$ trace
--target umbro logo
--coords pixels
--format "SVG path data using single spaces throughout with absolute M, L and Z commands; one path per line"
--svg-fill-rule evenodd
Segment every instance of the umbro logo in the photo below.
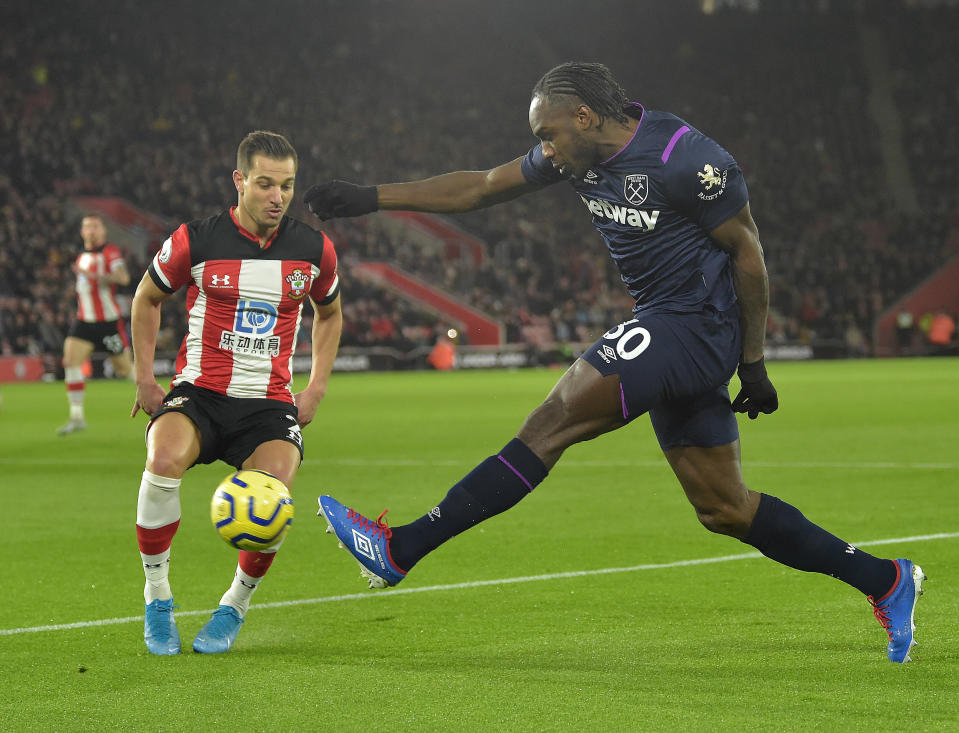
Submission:
M 611 359 L 614 360 L 618 360 L 615 350 L 608 345 L 604 344 L 601 349 L 597 349 L 597 354 L 603 359 L 605 363 L 609 364 Z
M 583 180 L 589 184 L 597 185 L 599 182 L 599 175 L 592 170 L 588 170 Z
M 373 547 L 371 541 L 365 536 L 361 534 L 354 529 L 352 532 L 354 544 L 354 548 L 356 552 L 376 562 L 376 558 L 373 551 Z
M 430 521 L 435 521 L 441 518 L 440 508 L 437 506 L 430 510 L 428 514 Z

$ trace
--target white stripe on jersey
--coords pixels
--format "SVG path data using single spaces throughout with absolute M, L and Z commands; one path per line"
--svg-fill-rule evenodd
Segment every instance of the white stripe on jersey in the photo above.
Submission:
M 235 311 L 234 329 L 237 334 L 246 334 L 250 337 L 269 338 L 278 322 L 277 318 L 279 303 L 284 294 L 277 290 L 277 283 L 282 282 L 282 261 L 276 260 L 261 261 L 244 261 L 240 270 L 239 285 L 240 298 Z M 238 351 L 233 354 L 233 371 L 227 395 L 233 397 L 265 396 L 272 372 L 272 364 L 264 365 L 264 359 L 270 360 L 270 356 L 265 356 L 261 353 L 245 353 Z M 240 301 L 247 301 L 247 310 L 240 312 Z M 268 306 L 273 310 L 271 315 Z

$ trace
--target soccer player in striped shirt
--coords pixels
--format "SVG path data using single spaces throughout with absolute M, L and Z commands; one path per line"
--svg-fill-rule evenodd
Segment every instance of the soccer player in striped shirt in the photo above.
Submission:
M 293 196 L 297 162 L 296 150 L 283 135 L 257 130 L 240 142 L 233 179 L 238 195 L 238 205 L 208 218 L 183 224 L 166 240 L 148 268 L 134 296 L 131 314 L 137 392 L 131 417 L 141 410 L 151 417 L 146 436 L 147 456 L 138 496 L 136 532 L 146 578 L 144 639 L 151 654 L 179 654 L 180 640 L 173 616 L 173 596 L 169 578 L 170 548 L 180 520 L 179 491 L 183 474 L 193 465 L 221 460 L 236 468 L 266 471 L 291 488 L 303 454 L 301 427 L 310 423 L 325 394 L 343 325 L 334 244 L 324 233 L 285 215 Z M 240 551 L 233 582 L 221 598 L 217 610 L 193 641 L 194 652 L 223 653 L 231 647 L 244 621 L 252 595 L 272 563 L 279 545 L 262 552 Z M 189 326 L 176 360 L 176 373 L 169 393 L 154 378 L 154 355 L 163 301 L 185 286 Z M 305 299 L 313 303 L 312 362 L 308 385 L 295 395 L 291 392 L 291 367 Z
M 63 361 L 67 394 L 70 412 L 68 422 L 56 430 L 59 435 L 65 435 L 87 428 L 84 411 L 85 381 L 83 366 L 95 349 L 106 351 L 116 376 L 127 378 L 131 372 L 130 346 L 116 294 L 117 287 L 130 283 L 130 276 L 121 251 L 116 245 L 107 242 L 107 230 L 103 219 L 97 215 L 87 215 L 82 218 L 80 232 L 84 247 L 73 266 L 76 275 L 77 315 L 64 342 Z

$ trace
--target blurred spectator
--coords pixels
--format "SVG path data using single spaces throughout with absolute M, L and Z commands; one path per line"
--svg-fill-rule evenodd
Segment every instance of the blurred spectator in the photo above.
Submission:
M 0 348 L 5 353 L 56 354 L 69 321 L 69 265 L 79 246 L 68 214 L 71 195 L 114 195 L 175 221 L 201 218 L 232 203 L 230 186 L 214 187 L 235 153 L 221 143 L 261 127 L 285 132 L 301 151 L 299 185 L 335 175 L 361 181 L 424 177 L 443 170 L 481 168 L 525 151 L 536 142 L 516 117 L 540 73 L 571 54 L 562 36 L 529 43 L 529 30 L 546 14 L 551 25 L 605 40 L 605 62 L 645 106 L 673 111 L 727 145 L 746 173 L 770 273 L 771 341 L 831 340 L 868 353 L 874 319 L 951 255 L 949 233 L 959 222 L 952 178 L 959 165 L 959 142 L 942 133 L 958 117 L 956 7 L 889 1 L 877 15 L 867 3 L 768 3 L 752 14 L 728 8 L 706 17 L 695 2 L 664 3 L 658 12 L 682 33 L 645 34 L 642 55 L 662 61 L 669 74 L 649 74 L 636 62 L 635 25 L 643 19 L 641 6 L 625 1 L 615 6 L 624 22 L 610 25 L 606 13 L 582 13 L 582 6 L 537 0 L 509 5 L 509 21 L 497 24 L 497 45 L 488 42 L 491 17 L 507 11 L 498 4 L 389 3 L 379 0 L 321 1 L 325 23 L 289 22 L 289 14 L 263 14 L 253 0 L 236 0 L 226 15 L 215 5 L 174 0 L 169 13 L 129 0 L 102 0 L 95 12 L 78 14 L 70 4 L 7 3 L 0 7 L 0 25 L 11 29 L 0 50 Z M 403 349 L 432 344 L 437 318 L 372 283 L 352 283 L 351 262 L 384 259 L 454 294 L 503 323 L 511 342 L 591 342 L 612 324 L 630 318 L 630 300 L 579 199 L 561 185 L 530 197 L 455 219 L 488 243 L 487 257 L 478 265 L 382 230 L 374 218 L 325 224 L 343 257 L 345 344 Z M 888 87 L 903 128 L 901 142 L 920 208 L 905 211 L 886 183 L 879 131 L 870 115 L 868 62 L 848 28 L 869 21 L 890 49 Z M 263 36 L 284 39 L 282 55 L 236 69 L 232 39 L 245 36 L 253 13 Z M 175 347 L 185 330 L 180 307 L 165 308 L 162 335 Z M 147 263 L 127 252 L 134 287 Z M 312 19 L 313 4 L 294 0 L 291 12 Z M 279 67 L 309 69 L 310 75 L 276 73 Z M 728 51 L 717 65 L 717 38 Z M 290 213 L 309 221 L 298 201 Z
M 943 306 L 930 319 L 927 339 L 932 348 L 933 353 L 942 354 L 949 352 L 951 349 L 956 331 L 956 322 Z

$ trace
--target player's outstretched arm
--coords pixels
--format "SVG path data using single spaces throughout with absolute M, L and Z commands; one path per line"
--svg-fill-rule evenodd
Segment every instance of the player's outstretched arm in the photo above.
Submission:
M 744 412 L 754 419 L 760 412 L 768 414 L 778 409 L 778 395 L 767 375 L 764 360 L 765 329 L 767 320 L 769 292 L 768 278 L 757 228 L 747 204 L 738 214 L 710 232 L 713 239 L 730 254 L 733 270 L 734 286 L 739 303 L 743 342 L 741 363 L 738 371 L 742 388 L 731 406 L 737 412 Z
M 521 164 L 523 157 L 485 171 L 456 171 L 417 181 L 366 186 L 360 186 L 345 181 L 335 180 L 312 186 L 303 197 L 311 211 L 321 219 L 358 216 L 378 210 L 402 210 L 438 213 L 452 213 L 470 211 L 491 206 L 541 188 L 540 185 L 529 183 L 522 174 Z

